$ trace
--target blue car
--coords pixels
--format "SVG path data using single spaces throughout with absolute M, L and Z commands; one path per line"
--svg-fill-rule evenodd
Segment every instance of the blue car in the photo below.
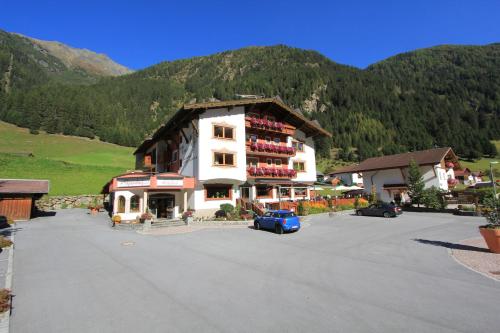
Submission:
M 255 218 L 254 223 L 254 227 L 256 230 L 265 229 L 274 230 L 278 234 L 282 234 L 285 232 L 298 231 L 300 228 L 300 221 L 298 216 L 294 212 L 287 210 L 272 210 L 267 212 L 262 216 Z

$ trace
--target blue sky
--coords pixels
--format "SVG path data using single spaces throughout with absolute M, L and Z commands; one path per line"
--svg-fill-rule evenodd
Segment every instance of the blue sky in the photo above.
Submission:
M 500 0 L 471 0 L 357 1 L 353 0 L 337 1 L 271 1 L 220 1 L 216 0 L 198 1 L 185 0 L 173 1 L 130 0 L 114 1 L 50 1 L 0 0 L 0 29 L 48 40 L 57 40 L 75 47 L 84 48 L 106 54 L 116 61 L 133 69 L 140 69 L 159 62 L 209 54 L 247 46 L 285 44 L 296 47 L 316 50 L 337 62 L 363 68 L 370 64 L 401 52 L 442 44 L 486 44 L 500 41 Z

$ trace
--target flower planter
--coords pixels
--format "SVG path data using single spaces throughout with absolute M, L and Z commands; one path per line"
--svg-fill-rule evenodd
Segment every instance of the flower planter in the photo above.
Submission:
M 484 239 L 488 246 L 488 247 L 492 253 L 495 253 L 500 254 L 500 228 L 490 228 L 480 227 L 479 230 Z

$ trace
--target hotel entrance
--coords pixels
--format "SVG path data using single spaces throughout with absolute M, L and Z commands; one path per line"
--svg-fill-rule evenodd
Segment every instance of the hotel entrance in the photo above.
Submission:
M 162 218 L 165 219 L 174 219 L 175 215 L 175 209 L 174 211 L 175 203 L 175 196 L 172 194 L 155 194 L 149 196 L 148 205 L 149 211 L 158 219 Z

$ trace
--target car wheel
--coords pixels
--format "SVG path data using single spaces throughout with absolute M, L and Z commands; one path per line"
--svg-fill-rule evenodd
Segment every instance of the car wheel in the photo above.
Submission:
M 384 212 L 383 215 L 386 219 L 387 218 L 391 217 L 390 213 L 388 212 Z
M 275 233 L 278 234 L 283 234 L 284 232 L 283 227 L 281 225 L 277 224 L 275 227 Z
M 363 212 L 359 210 L 358 210 L 356 214 L 359 216 L 363 216 Z
M 260 230 L 261 228 L 260 223 L 258 222 L 254 222 L 254 229 L 256 230 Z

